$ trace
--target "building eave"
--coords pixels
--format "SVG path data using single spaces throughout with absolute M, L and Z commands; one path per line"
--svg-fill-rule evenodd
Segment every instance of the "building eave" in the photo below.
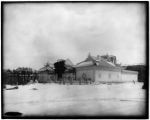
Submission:
M 134 74 L 138 74 L 138 72 L 137 71 L 125 70 L 121 70 L 122 73 L 127 73 Z

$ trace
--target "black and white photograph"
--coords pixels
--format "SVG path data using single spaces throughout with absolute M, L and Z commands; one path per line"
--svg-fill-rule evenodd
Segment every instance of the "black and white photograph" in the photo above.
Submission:
M 1 21 L 2 29 L 2 65 L 1 72 L 2 78 L 1 83 L 2 113 L 2 118 L 148 118 L 148 92 L 149 88 L 148 73 L 148 49 L 149 45 L 148 40 L 148 16 L 149 18 L 148 9 L 149 1 L 141 2 L 89 2 L 38 2 L 34 1 L 14 2 L 3 2 L 1 4 L 1 12 L 2 16 Z

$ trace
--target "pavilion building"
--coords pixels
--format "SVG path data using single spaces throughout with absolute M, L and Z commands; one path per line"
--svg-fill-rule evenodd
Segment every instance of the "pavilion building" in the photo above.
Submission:
M 76 70 L 76 78 L 79 79 L 85 78 L 90 79 L 94 82 L 103 83 L 112 82 L 116 83 L 117 82 L 133 82 L 133 81 L 137 82 L 138 80 L 138 72 L 134 71 L 125 70 L 120 66 L 116 63 L 116 57 L 114 56 L 110 56 L 108 55 L 104 56 L 99 56 L 99 55 L 96 57 L 92 56 L 89 54 L 87 58 L 83 61 L 79 63 L 75 66 Z

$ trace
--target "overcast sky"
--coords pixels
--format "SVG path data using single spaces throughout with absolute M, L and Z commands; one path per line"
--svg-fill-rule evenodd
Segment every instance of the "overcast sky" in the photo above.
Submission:
M 89 52 L 94 56 L 98 55 L 111 54 L 116 56 L 119 62 L 123 64 L 134 64 L 145 63 L 145 8 L 144 4 L 132 3 L 128 4 L 128 3 L 75 3 L 50 3 L 27 4 L 11 4 L 5 5 L 4 14 L 4 68 L 8 68 L 12 69 L 20 66 L 29 67 L 36 69 L 40 68 L 48 61 L 52 63 L 61 58 L 64 59 L 68 58 L 75 64 L 85 59 Z

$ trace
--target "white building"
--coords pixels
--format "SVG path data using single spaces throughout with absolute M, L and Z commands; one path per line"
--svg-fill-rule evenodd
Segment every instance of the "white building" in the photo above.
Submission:
M 102 57 L 98 56 L 97 57 L 91 56 L 89 53 L 89 55 L 85 60 L 81 62 L 76 65 L 76 78 L 79 79 L 85 78 L 85 77 L 92 80 L 94 82 L 102 83 L 111 82 L 129 82 L 138 81 L 138 72 L 134 71 L 125 70 L 121 67 L 114 64 L 116 62 L 112 62 L 114 63 L 108 61 Z

